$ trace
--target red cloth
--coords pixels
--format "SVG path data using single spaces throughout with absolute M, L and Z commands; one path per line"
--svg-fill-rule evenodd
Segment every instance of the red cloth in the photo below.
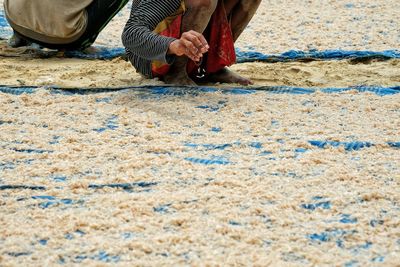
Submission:
M 223 3 L 223 1 L 219 1 L 216 9 L 204 34 L 204 35 L 207 40 L 210 47 L 208 52 L 205 56 L 202 66 L 207 74 L 210 73 L 214 73 L 222 69 L 235 63 L 236 61 L 236 57 L 233 38 L 230 24 L 228 20 Z M 179 15 L 169 26 L 167 29 L 159 33 L 162 35 L 176 38 L 180 38 L 181 32 L 182 15 Z M 156 64 L 152 65 L 153 76 L 158 77 L 163 76 L 167 74 L 170 66 L 166 64 L 162 65 Z M 190 59 L 187 66 L 187 71 L 190 76 L 196 75 L 199 67 L 192 61 Z

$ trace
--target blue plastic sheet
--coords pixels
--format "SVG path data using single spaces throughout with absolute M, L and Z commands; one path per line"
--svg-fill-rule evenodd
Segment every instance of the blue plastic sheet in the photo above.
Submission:
M 2 10 L 0 10 L 0 39 L 6 39 L 12 34 L 12 30 L 9 26 L 6 19 L 5 20 L 4 14 Z
M 185 158 L 185 160 L 195 164 L 210 165 L 227 165 L 232 163 L 224 157 L 213 157 L 209 159 L 200 158 L 188 157 L 189 158 Z
M 276 55 L 269 55 L 254 51 L 243 51 L 239 49 L 236 49 L 237 61 L 238 63 L 253 62 L 267 62 L 271 63 L 278 62 L 294 61 L 309 60 L 334 60 L 358 58 L 379 58 L 383 59 L 400 58 L 400 50 L 371 51 L 356 51 L 334 50 L 317 51 L 317 50 L 306 51 L 292 50 Z M 65 56 L 70 57 L 88 59 L 111 59 L 125 55 L 125 48 L 117 48 L 97 47 L 98 51 L 96 54 L 91 54 L 75 51 L 66 52 Z
M 64 55 L 65 57 L 70 58 L 93 59 L 108 60 L 123 56 L 125 55 L 125 50 L 126 49 L 117 47 L 118 48 L 111 48 L 107 47 L 97 46 L 96 49 L 96 53 L 87 53 L 79 51 L 66 51 Z
M 302 204 L 301 207 L 308 210 L 313 211 L 319 208 L 322 209 L 330 209 L 331 207 L 331 202 L 329 201 L 323 201 L 321 202 L 314 203 L 308 204 Z
M 330 146 L 333 147 L 344 147 L 346 151 L 359 150 L 363 148 L 367 148 L 375 145 L 369 142 L 362 142 L 358 141 L 348 142 L 326 141 L 322 141 L 312 140 L 314 141 L 309 141 L 310 144 L 317 147 L 321 148 L 325 148 Z
M 9 27 L 4 15 L 4 13 L 1 9 L 0 12 L 0 27 L 6 28 L 4 27 Z
M 87 188 L 94 189 L 102 189 L 107 188 L 120 189 L 128 191 L 137 188 L 148 189 L 159 184 L 156 182 L 138 182 L 134 183 L 124 183 L 102 184 L 90 184 Z M 18 185 L 1 185 L 0 183 L 0 191 L 9 190 L 34 190 L 32 191 L 38 190 L 43 191 L 41 190 L 46 190 L 46 186 L 40 186 Z M 55 200 L 55 198 L 51 196 L 43 196 L 39 195 L 37 196 L 33 196 L 32 199 L 51 200 Z M 68 205 L 70 201 L 64 200 L 63 203 Z M 63 177 L 63 181 L 65 181 L 66 177 L 65 180 Z
M 379 52 L 375 51 L 357 51 L 333 50 L 327 50 L 323 51 L 313 50 L 307 51 L 291 50 L 283 53 L 279 55 L 268 55 L 254 51 L 242 51 L 238 49 L 236 50 L 237 58 L 237 62 L 241 63 L 246 62 L 253 62 L 257 61 L 262 62 L 280 62 L 302 60 L 311 59 L 328 60 L 335 60 L 355 58 L 378 58 L 385 59 L 396 58 L 400 58 L 400 50 L 388 50 Z
M 49 87 L 47 88 L 51 93 L 69 95 L 83 95 L 99 93 L 115 92 L 125 90 L 133 90 L 151 95 L 169 96 L 192 95 L 197 95 L 200 93 L 221 92 L 227 94 L 239 94 L 244 95 L 256 93 L 258 91 L 263 91 L 267 93 L 284 94 L 311 94 L 320 91 L 326 93 L 339 93 L 354 90 L 361 92 L 370 92 L 381 96 L 388 95 L 392 95 L 400 93 L 400 86 L 387 87 L 373 86 L 361 86 L 341 88 L 305 88 L 285 86 L 265 86 L 241 88 L 242 87 L 230 88 L 219 88 L 195 86 L 172 86 L 167 85 L 163 86 L 137 86 L 113 88 L 75 88 Z M 17 95 L 26 94 L 32 94 L 38 91 L 40 87 L 32 86 L 24 86 L 20 87 L 16 86 L 12 86 L 0 85 L 0 92 Z M 212 110 L 220 107 L 198 106 L 198 108 L 210 109 Z
M 46 187 L 42 186 L 37 186 L 19 185 L 0 185 L 0 191 L 7 190 L 46 190 Z
M 373 51 L 356 51 L 334 50 L 316 51 L 318 50 L 306 51 L 291 50 L 278 55 L 269 55 L 254 51 L 241 51 L 240 49 L 236 49 L 237 61 L 238 63 L 253 62 L 265 62 L 269 63 L 293 61 L 314 60 L 335 60 L 361 58 L 378 58 L 383 59 L 400 58 L 400 50 Z M 95 53 L 86 53 L 78 51 L 68 51 L 65 53 L 65 57 L 88 59 L 103 59 L 107 60 L 126 55 L 125 54 L 125 48 L 120 48 L 96 47 L 98 51 Z
M 276 55 L 267 55 L 253 50 L 245 51 L 236 48 L 237 61 L 238 63 L 259 61 L 260 62 L 278 62 L 302 60 L 335 60 L 355 58 L 379 58 L 383 59 L 400 58 L 400 50 L 373 51 L 348 51 L 335 49 L 322 51 L 314 50 L 306 51 L 292 50 Z M 87 53 L 79 51 L 68 51 L 65 53 L 65 57 L 88 59 L 102 59 L 106 60 L 111 59 L 125 55 L 125 49 L 121 47 L 104 47 L 98 46 L 96 53 Z M 8 24 L 4 16 L 4 12 L 0 9 L 0 39 L 6 39 L 10 37 L 12 33 L 12 30 Z
M 383 59 L 400 58 L 400 50 L 388 50 L 379 52 L 373 51 L 356 51 L 334 50 L 316 51 L 318 50 L 308 51 L 301 51 L 291 50 L 278 55 L 269 55 L 254 51 L 242 51 L 236 48 L 237 60 L 238 63 L 251 62 L 269 62 L 269 63 L 290 61 L 305 60 L 335 60 L 355 58 L 379 58 Z M 98 51 L 95 53 L 86 53 L 78 51 L 69 51 L 65 53 L 65 57 L 69 57 L 87 59 L 111 59 L 125 55 L 125 48 L 120 48 L 96 47 Z
M 130 183 L 112 184 L 102 184 L 98 185 L 94 184 L 89 185 L 89 188 L 94 189 L 99 189 L 110 188 L 127 190 L 131 190 L 135 188 L 149 188 L 158 184 L 155 182 L 139 182 L 137 183 Z
M 312 140 L 308 142 L 313 146 L 320 148 L 337 147 L 342 147 L 347 151 L 355 151 L 375 146 L 377 145 L 370 142 L 354 141 L 349 142 L 329 141 Z M 400 142 L 387 142 L 385 145 L 392 148 L 400 148 L 399 144 Z

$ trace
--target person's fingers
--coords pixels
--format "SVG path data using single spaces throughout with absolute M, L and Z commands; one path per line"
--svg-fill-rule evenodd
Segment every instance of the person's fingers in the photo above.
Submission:
M 202 53 L 196 48 L 192 42 L 184 39 L 183 38 L 182 43 L 183 43 L 185 47 L 185 52 L 184 50 L 185 55 L 189 57 L 191 59 L 195 61 L 198 61 L 202 55 Z
M 190 49 L 191 52 L 195 54 L 201 54 L 201 52 L 199 48 L 196 45 L 193 40 L 194 38 L 189 33 L 182 38 L 182 40 L 187 48 Z
M 195 62 L 199 62 L 201 59 L 203 55 L 193 44 L 193 43 L 183 38 L 174 41 L 170 44 L 168 53 L 177 55 L 178 56 L 186 56 Z
M 187 41 L 188 39 L 197 49 L 197 50 L 201 51 L 203 47 L 203 46 L 200 40 L 197 36 L 193 35 L 188 35 L 187 37 Z
M 186 36 L 187 40 L 191 41 L 202 54 L 208 51 L 208 45 L 203 36 L 203 35 L 194 31 L 191 31 L 190 34 L 189 34 Z M 205 40 L 205 44 L 204 42 Z
M 182 35 L 182 39 L 188 40 L 188 41 L 192 42 L 195 47 L 199 50 L 199 53 L 203 54 L 207 52 L 209 48 L 208 44 L 203 35 L 197 32 L 193 31 L 190 31 L 183 34 Z
M 178 56 L 182 56 L 185 55 L 185 50 L 186 48 L 182 41 L 179 39 L 176 40 L 172 42 L 171 43 L 169 47 L 168 53 L 170 54 L 174 54 Z
M 179 56 L 185 55 L 192 60 L 196 62 L 199 62 L 203 56 L 203 54 L 207 52 L 209 47 L 203 35 L 194 31 L 190 31 L 182 34 L 181 38 L 171 43 L 171 47 L 170 45 L 171 52 Z
M 208 52 L 209 47 L 208 43 L 204 36 L 202 36 L 204 35 L 195 31 L 190 31 L 190 33 L 197 37 L 198 41 L 199 39 L 200 45 L 200 46 L 205 48 Z

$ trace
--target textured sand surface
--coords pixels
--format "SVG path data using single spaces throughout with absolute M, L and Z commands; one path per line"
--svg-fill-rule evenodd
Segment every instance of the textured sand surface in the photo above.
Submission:
M 123 265 L 223 265 L 294 266 L 303 265 L 374 266 L 379 263 L 388 266 L 397 266 L 400 259 L 400 222 L 399 218 L 400 184 L 400 150 L 386 143 L 399 141 L 400 115 L 400 94 L 380 97 L 373 94 L 350 92 L 341 94 L 283 95 L 260 92 L 243 96 L 226 93 L 206 93 L 171 96 L 127 91 L 118 93 L 86 96 L 63 96 L 42 91 L 33 95 L 16 96 L 0 94 L 1 166 L 0 184 L 38 186 L 44 190 L 2 190 L 0 202 L 0 261 L 6 265 L 84 264 L 97 266 L 107 262 Z M 323 149 L 312 145 L 309 140 L 327 140 L 344 142 L 365 141 L 375 145 L 369 147 L 327 147 Z
M 263 1 L 256 15 L 237 43 L 237 47 L 243 50 L 253 50 L 269 54 L 276 54 L 295 49 L 306 51 L 312 49 L 322 50 L 331 49 L 358 50 L 370 50 L 377 51 L 399 49 L 400 37 L 400 5 L 398 1 L 374 1 L 373 3 L 364 1 L 289 1 Z M 0 41 L 0 84 L 15 85 L 46 85 L 69 86 L 118 86 L 148 84 L 159 84 L 158 81 L 144 80 L 122 60 L 115 60 L 111 62 L 92 62 L 73 59 L 51 60 L 29 59 L 26 53 L 17 58 L 10 58 L 3 55 L 18 55 L 19 50 L 14 50 L 6 47 L 5 41 Z M 253 78 L 256 84 L 271 85 L 290 85 L 308 87 L 370 85 L 392 86 L 400 83 L 398 60 L 387 62 L 367 64 L 350 65 L 345 62 L 314 62 L 309 64 L 299 63 L 265 65 L 257 64 L 236 65 L 232 68 L 246 76 Z M 100 35 L 96 44 L 114 47 L 121 47 L 120 35 L 129 16 L 130 2 L 123 11 L 118 14 Z
M 372 1 L 360 0 L 323 0 L 319 1 L 303 0 L 263 0 L 255 17 L 238 41 L 237 46 L 245 50 L 254 50 L 269 54 L 281 53 L 292 49 L 305 51 L 312 49 L 322 50 L 329 49 L 360 50 L 376 50 L 399 49 L 400 39 L 400 2 L 395 0 L 376 0 Z M 100 36 L 98 43 L 103 45 L 116 44 L 121 44 L 120 39 L 122 28 L 129 14 L 129 8 L 118 15 Z
M 19 58 L 3 58 L 0 62 L 0 80 L 2 85 L 22 85 L 49 86 L 54 85 L 68 87 L 112 87 L 149 84 L 160 84 L 160 81 L 145 79 L 134 70 L 130 64 L 121 59 L 115 59 L 111 61 L 56 58 L 42 59 L 41 60 L 29 58 L 29 54 Z M 284 85 L 306 87 L 344 87 L 362 85 L 396 86 L 400 84 L 400 59 L 394 59 L 389 61 L 352 64 L 349 60 L 335 61 L 317 61 L 306 63 L 298 62 L 267 64 L 269 63 L 250 63 L 233 65 L 231 69 L 242 75 L 250 78 L 258 85 Z M 7 48 L 0 43 L 0 53 L 18 52 L 18 50 Z

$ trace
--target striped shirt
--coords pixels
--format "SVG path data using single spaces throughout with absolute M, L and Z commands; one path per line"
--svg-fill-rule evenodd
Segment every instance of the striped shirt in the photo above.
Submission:
M 151 62 L 154 60 L 165 62 L 171 64 L 174 60 L 175 56 L 167 54 L 170 43 L 177 39 L 174 38 L 162 36 L 153 32 L 158 24 L 178 10 L 181 4 L 181 0 L 133 0 L 131 13 L 122 35 L 122 42 L 125 47 L 127 56 L 130 61 L 137 71 L 148 77 L 152 77 Z

